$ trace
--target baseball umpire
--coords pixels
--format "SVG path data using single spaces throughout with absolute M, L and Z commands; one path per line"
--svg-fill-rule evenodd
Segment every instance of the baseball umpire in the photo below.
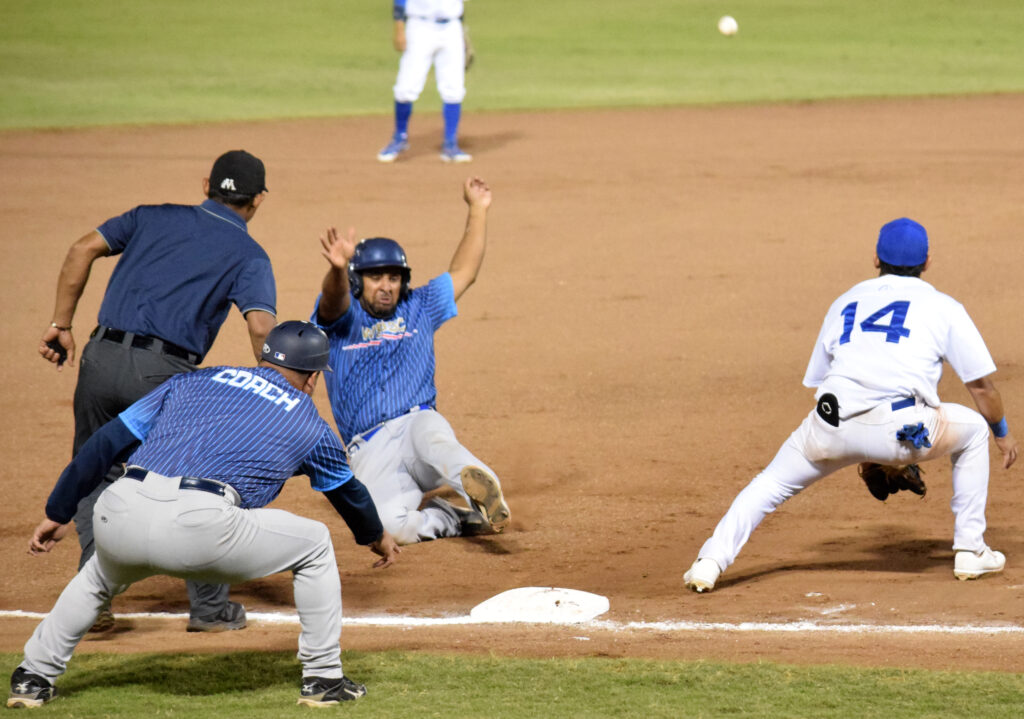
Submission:
M 239 582 L 284 571 L 293 572 L 294 597 L 301 624 L 298 656 L 304 668 L 299 704 L 326 706 L 365 695 L 365 687 L 344 677 L 340 654 L 341 588 L 331 535 L 325 524 L 265 506 L 278 495 L 287 479 L 299 472 L 309 476 L 312 487 L 326 496 L 351 529 L 356 541 L 382 557 L 373 566 L 391 566 L 399 549 L 383 528 L 367 490 L 350 472 L 340 442 L 310 399 L 321 370 L 328 369 L 329 341 L 323 332 L 311 323 L 292 321 L 279 324 L 268 335 L 257 368 L 213 367 L 174 376 L 121 413 L 91 436 L 61 475 L 46 504 L 46 518 L 38 525 L 30 542 L 31 554 L 47 553 L 64 535 L 80 498 L 99 485 L 115 458 L 130 450 L 125 474 L 103 491 L 95 505 L 96 550 L 28 640 L 22 661 L 12 674 L 8 708 L 38 707 L 56 696 L 55 679 L 63 673 L 74 650 L 106 603 L 133 583 L 156 573 L 209 582 Z
M 1006 424 L 1002 399 L 990 377 L 997 369 L 977 328 L 961 304 L 919 278 L 930 264 L 928 237 L 924 226 L 902 217 L 882 226 L 876 246 L 875 264 L 880 276 L 857 284 L 831 304 L 821 328 L 804 378 L 805 386 L 816 387 L 817 406 L 783 445 L 771 463 L 739 493 L 683 578 L 687 587 L 698 592 L 711 591 L 764 517 L 789 498 L 842 467 L 864 462 L 904 466 L 949 455 L 952 463 L 954 530 L 954 576 L 964 581 L 1004 569 L 1005 555 L 988 547 L 984 539 L 989 471 L 988 437 L 990 429 L 1007 469 L 1015 462 L 1019 449 Z M 967 388 L 978 410 L 939 401 L 937 390 L 944 360 L 949 362 Z
M 39 347 L 40 354 L 61 369 L 65 360 L 73 365 L 76 346 L 72 330 L 73 316 L 95 260 L 108 255 L 120 255 L 107 287 L 99 313 L 99 322 L 83 352 L 74 399 L 75 432 L 72 455 L 76 455 L 89 437 L 109 420 L 172 375 L 194 371 L 211 346 L 233 303 L 245 317 L 255 356 L 258 360 L 265 336 L 275 323 L 276 289 L 268 254 L 248 235 L 247 226 L 266 196 L 265 169 L 261 160 L 238 149 L 219 156 L 202 186 L 207 198 L 200 206 L 164 205 L 140 206 L 109 220 L 70 246 L 58 280 L 53 320 L 43 334 Z M 228 600 L 228 586 L 211 586 L 189 582 L 190 631 L 213 631 L 244 628 L 246 619 L 243 605 Z M 83 499 L 75 518 L 81 549 L 80 570 L 93 553 L 92 507 L 103 485 Z M 114 619 L 108 608 L 103 613 L 94 630 L 111 629 Z M 115 467 L 106 480 L 111 483 L 120 475 Z
M 423 90 L 430 68 L 434 66 L 437 85 L 443 104 L 444 133 L 440 158 L 446 162 L 463 163 L 472 161 L 472 156 L 460 149 L 457 138 L 463 100 L 466 94 L 465 73 L 470 61 L 467 52 L 468 41 L 463 24 L 464 0 L 394 0 L 393 7 L 394 26 L 393 43 L 396 50 L 402 53 L 394 88 L 394 131 L 390 142 L 376 155 L 379 162 L 392 163 L 409 148 L 408 128 L 413 106 Z
M 496 474 L 459 443 L 449 423 L 436 409 L 434 333 L 457 313 L 455 303 L 476 279 L 485 252 L 487 215 L 492 193 L 483 179 L 469 178 L 462 189 L 469 210 L 465 232 L 446 272 L 417 288 L 410 288 L 411 271 L 402 247 L 392 239 L 375 237 L 356 244 L 352 230 L 345 237 L 332 228 L 320 239 L 329 265 L 312 318 L 326 330 L 331 342 L 331 366 L 335 369 L 325 380 L 338 430 L 346 441 L 352 472 L 364 482 L 374 499 L 384 526 L 401 545 L 443 537 L 500 532 L 510 523 L 510 513 Z M 450 486 L 469 504 L 462 508 L 436 496 L 421 508 L 426 492 Z

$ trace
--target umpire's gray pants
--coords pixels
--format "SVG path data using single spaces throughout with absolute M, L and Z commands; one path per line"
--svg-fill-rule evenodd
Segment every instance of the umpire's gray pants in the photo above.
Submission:
M 150 472 L 142 482 L 128 478 L 120 479 L 100 495 L 95 512 L 96 553 L 66 587 L 48 616 L 40 623 L 25 646 L 24 668 L 51 681 L 64 672 L 75 648 L 110 599 L 144 577 L 161 574 L 210 582 L 235 583 L 290 570 L 293 574 L 294 599 L 301 626 L 298 657 L 303 666 L 303 676 L 341 677 L 340 639 L 342 606 L 340 580 L 330 533 L 325 524 L 276 509 L 240 509 L 236 492 L 228 487 L 228 496 L 178 487 L 179 480 Z
M 196 367 L 184 359 L 141 348 L 92 338 L 86 345 L 82 353 L 74 398 L 75 433 L 72 454 L 76 455 L 84 443 L 105 424 L 136 401 L 174 375 L 194 371 Z M 95 490 L 80 501 L 74 520 L 81 550 L 79 565 L 80 570 L 94 553 L 94 542 L 92 521 L 94 506 L 101 492 L 122 474 L 121 466 L 114 466 Z M 190 616 L 205 619 L 215 616 L 227 606 L 230 586 L 187 582 L 187 589 L 190 602 Z

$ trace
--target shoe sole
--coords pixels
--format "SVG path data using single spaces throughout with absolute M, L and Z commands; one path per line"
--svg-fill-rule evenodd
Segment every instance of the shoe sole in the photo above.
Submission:
M 1003 571 L 1003 567 L 998 569 L 983 570 L 977 571 L 978 570 L 972 571 L 954 570 L 954 574 L 957 579 L 961 581 L 974 580 L 979 578 L 987 574 L 998 573 Z
M 378 155 L 377 160 L 382 163 L 393 163 L 397 159 L 398 155 Z
M 50 702 L 58 696 L 56 689 L 53 689 L 51 697 L 40 699 L 21 697 L 9 697 L 5 707 L 15 709 L 22 708 L 27 709 L 38 708 Z
M 240 623 L 228 623 L 194 624 L 190 621 L 186 631 L 189 632 L 201 632 L 214 633 L 239 630 L 246 628 L 248 622 L 244 620 Z
M 709 583 L 703 580 L 687 579 L 684 578 L 685 586 L 692 591 L 699 593 L 706 593 L 712 591 L 714 587 L 714 583 Z
M 472 161 L 472 156 L 457 156 L 455 157 L 442 154 L 440 157 L 443 162 L 450 163 L 468 163 Z
M 501 488 L 496 479 L 485 472 L 475 467 L 465 467 L 461 472 L 462 485 L 476 510 L 484 516 L 495 533 L 501 533 L 510 524 L 510 511 L 504 499 Z

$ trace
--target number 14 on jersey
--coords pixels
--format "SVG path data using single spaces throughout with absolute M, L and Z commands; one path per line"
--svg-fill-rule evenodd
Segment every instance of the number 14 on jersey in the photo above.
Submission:
M 861 322 L 859 326 L 862 332 L 878 332 L 886 334 L 886 342 L 897 343 L 903 338 L 910 336 L 910 330 L 903 325 L 910 305 L 910 301 L 895 301 L 873 313 Z M 844 330 L 839 340 L 840 345 L 849 342 L 854 331 L 858 302 L 854 301 L 848 304 L 842 311 L 844 323 Z M 891 315 L 887 324 L 882 324 L 881 320 Z

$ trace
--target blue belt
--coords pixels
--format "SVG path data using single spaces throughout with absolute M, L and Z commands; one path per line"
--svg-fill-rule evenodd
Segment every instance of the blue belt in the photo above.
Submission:
M 891 403 L 891 411 L 897 411 L 906 408 L 914 406 L 916 403 L 916 399 L 913 397 L 909 397 L 902 399 L 898 400 Z
M 364 442 L 368 441 L 375 434 L 385 425 L 382 422 L 364 433 L 354 436 L 352 440 L 360 439 Z M 428 403 L 424 403 L 403 412 L 401 416 L 417 411 L 432 409 L 432 406 Z
M 189 477 L 181 477 L 179 481 L 179 489 L 192 489 L 207 492 L 221 496 L 226 496 L 227 485 L 216 481 L 201 478 Z M 140 467 L 129 467 L 125 472 L 124 477 L 139 481 L 143 481 L 150 472 Z

